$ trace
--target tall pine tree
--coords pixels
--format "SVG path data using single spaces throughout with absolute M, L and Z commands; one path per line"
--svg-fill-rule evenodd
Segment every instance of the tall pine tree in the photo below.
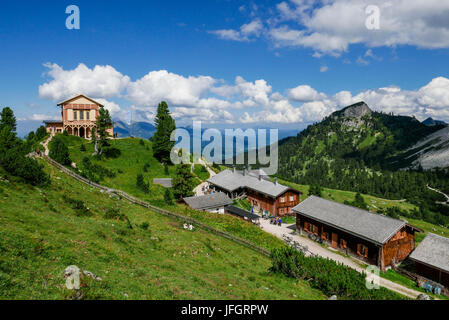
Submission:
M 158 105 L 157 114 L 155 118 L 156 131 L 152 139 L 153 143 L 153 149 L 154 157 L 160 161 L 160 162 L 167 163 L 170 161 L 170 153 L 174 145 L 174 141 L 170 141 L 170 136 L 172 131 L 176 129 L 175 122 L 171 116 L 166 102 L 164 100 Z
M 179 199 L 183 197 L 193 196 L 193 189 L 195 185 L 194 178 L 191 172 L 191 166 L 184 164 L 180 164 L 176 166 L 176 173 L 175 171 L 176 176 L 175 176 L 172 181 L 174 198 Z
M 105 147 L 109 146 L 108 139 L 110 136 L 106 129 L 108 129 L 112 127 L 112 121 L 108 110 L 103 107 L 100 107 L 99 111 L 99 115 L 96 121 L 96 132 L 93 134 L 97 134 L 98 138 L 97 140 L 94 136 L 94 140 L 97 145 L 95 149 L 98 155 L 101 155 L 103 151 L 104 147 Z
M 3 108 L 0 114 L 0 129 L 7 125 L 8 125 L 11 131 L 15 132 L 16 130 L 16 119 L 13 112 L 11 108 L 7 107 L 6 107 L 4 108 Z

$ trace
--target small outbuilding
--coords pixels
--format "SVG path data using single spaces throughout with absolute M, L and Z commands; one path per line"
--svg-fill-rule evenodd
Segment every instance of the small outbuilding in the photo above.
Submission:
M 172 178 L 154 178 L 153 181 L 154 184 L 158 184 L 161 185 L 166 188 L 172 188 Z
M 226 194 L 219 192 L 215 193 L 199 196 L 186 197 L 182 199 L 187 205 L 194 209 L 199 210 L 218 213 L 224 213 L 224 208 L 234 202 Z
M 233 215 L 245 220 L 253 222 L 257 222 L 259 220 L 260 216 L 256 214 L 250 212 L 239 207 L 233 205 L 229 205 L 225 207 L 225 213 Z
M 410 260 L 414 261 L 416 265 L 416 273 L 428 279 L 439 283 L 446 287 L 449 287 L 449 238 L 444 237 L 431 233 L 429 233 L 413 252 L 409 255 Z

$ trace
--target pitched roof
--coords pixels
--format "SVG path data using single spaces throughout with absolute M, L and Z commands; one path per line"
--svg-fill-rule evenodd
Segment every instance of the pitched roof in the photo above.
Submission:
M 83 94 L 80 94 L 76 96 L 68 99 L 57 104 L 59 106 L 67 103 L 80 97 L 83 97 L 100 106 L 105 107 L 102 104 L 87 96 Z
M 228 212 L 239 216 L 249 218 L 247 219 L 255 220 L 260 218 L 261 217 L 257 215 L 241 208 L 231 205 L 229 205 L 224 209 Z
M 240 188 L 248 188 L 254 190 L 272 197 L 276 197 L 280 195 L 289 190 L 299 191 L 293 189 L 287 186 L 267 180 L 262 174 L 260 180 L 256 171 L 251 171 L 244 175 L 242 171 L 232 171 L 227 169 L 207 179 L 208 182 L 221 188 L 231 192 Z
M 43 123 L 50 123 L 48 124 L 55 123 L 63 123 L 63 121 L 61 120 L 43 120 Z
M 444 271 L 449 272 L 449 238 L 444 237 L 431 233 L 429 233 L 419 245 L 411 254 L 409 257 L 413 260 L 436 268 Z
M 154 184 L 159 184 L 167 188 L 171 188 L 172 186 L 172 178 L 154 178 L 153 181 Z
M 385 243 L 404 226 L 406 222 L 388 217 L 378 214 L 372 213 L 362 209 L 328 200 L 315 196 L 310 196 L 292 209 L 293 211 L 354 235 L 376 244 L 381 245 Z
M 220 207 L 234 203 L 227 195 L 221 192 L 199 196 L 195 196 L 183 198 L 183 199 L 191 208 L 201 210 L 215 208 Z

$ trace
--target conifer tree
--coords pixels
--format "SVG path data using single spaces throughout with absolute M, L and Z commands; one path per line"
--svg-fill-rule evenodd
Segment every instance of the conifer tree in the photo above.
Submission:
M 50 143 L 50 147 L 49 154 L 50 158 L 51 158 L 61 164 L 65 165 L 69 165 L 71 164 L 71 160 L 70 160 L 68 147 L 65 144 L 60 137 L 56 136 L 57 137 L 54 137 Z
M 11 108 L 7 107 L 6 107 L 4 108 L 3 108 L 0 114 L 0 129 L 7 125 L 8 125 L 11 131 L 15 132 L 16 130 L 16 119 L 13 112 Z
M 164 163 L 168 163 L 170 160 L 170 153 L 174 145 L 174 141 L 170 141 L 170 136 L 172 131 L 176 129 L 175 122 L 171 116 L 166 102 L 163 101 L 158 105 L 157 114 L 155 118 L 156 132 L 152 138 L 153 144 L 153 153 L 155 158 Z
M 171 192 L 169 188 L 166 188 L 164 195 L 164 200 L 168 205 L 172 205 L 173 203 L 173 197 Z
M 191 172 L 191 165 L 181 164 L 176 166 L 175 176 L 172 181 L 173 188 L 173 192 L 176 199 L 181 199 L 179 198 L 191 196 L 193 195 L 194 177 Z
M 105 147 L 109 146 L 108 139 L 110 136 L 106 129 L 112 128 L 112 121 L 108 110 L 101 106 L 99 110 L 99 115 L 96 121 L 96 131 L 97 132 L 93 131 L 93 136 L 96 147 L 96 154 L 101 155 Z

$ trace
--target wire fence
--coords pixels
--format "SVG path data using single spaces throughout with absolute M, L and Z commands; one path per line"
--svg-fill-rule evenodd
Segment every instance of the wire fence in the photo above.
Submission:
M 206 230 L 252 249 L 266 256 L 271 256 L 269 251 L 246 240 L 238 237 L 205 224 L 193 218 L 179 214 L 154 206 L 123 191 L 101 185 L 90 180 L 76 173 L 50 158 L 46 155 L 42 153 L 41 157 L 45 159 L 50 164 L 77 180 L 91 186 L 109 193 L 113 193 L 121 197 L 126 199 L 130 202 L 147 208 L 157 213 L 180 220 L 186 223 L 192 224 L 204 230 Z

